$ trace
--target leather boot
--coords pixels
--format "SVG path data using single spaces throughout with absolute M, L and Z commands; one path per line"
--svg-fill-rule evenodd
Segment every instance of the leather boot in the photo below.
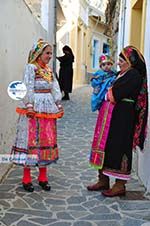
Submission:
M 39 184 L 43 190 L 48 191 L 52 190 L 51 189 L 51 187 L 48 182 L 48 181 L 43 182 L 45 181 L 39 181 Z
M 29 192 L 33 192 L 34 191 L 34 187 L 33 187 L 32 183 L 26 183 L 28 184 L 22 183 L 23 185 L 24 190 Z
M 87 190 L 92 191 L 98 191 L 105 190 L 109 189 L 109 177 L 105 175 L 103 175 L 102 170 L 97 171 L 99 172 L 98 178 L 98 182 L 92 185 L 87 186 Z
M 125 185 L 127 181 L 119 179 L 116 179 L 116 181 L 112 188 L 108 190 L 102 192 L 103 195 L 107 197 L 123 196 L 125 196 L 126 190 Z
M 61 99 L 64 100 L 70 100 L 69 93 L 65 92 L 65 94 L 63 98 Z

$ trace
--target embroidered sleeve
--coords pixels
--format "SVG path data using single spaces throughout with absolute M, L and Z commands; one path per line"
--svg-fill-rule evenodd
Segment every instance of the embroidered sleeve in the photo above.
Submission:
M 34 95 L 34 89 L 35 73 L 35 66 L 31 64 L 27 64 L 25 67 L 23 81 L 27 88 L 27 93 L 23 101 L 24 101 L 24 102 L 27 108 L 28 107 L 33 107 Z
M 61 100 L 62 96 L 58 82 L 56 78 L 55 79 L 55 75 L 54 77 L 53 84 L 51 92 L 53 96 L 55 102 L 59 102 Z
M 115 103 L 115 100 L 112 92 L 112 88 L 109 88 L 107 93 L 106 96 L 106 100 L 108 100 L 112 103 Z

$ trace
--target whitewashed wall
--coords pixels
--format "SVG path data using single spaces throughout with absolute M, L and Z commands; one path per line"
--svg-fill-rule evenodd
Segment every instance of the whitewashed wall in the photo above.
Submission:
M 1 153 L 9 153 L 13 141 L 15 124 L 17 116 L 15 112 L 16 101 L 10 99 L 7 94 L 7 87 L 10 82 L 14 80 L 22 80 L 22 74 L 24 66 L 27 61 L 28 54 L 29 50 L 32 46 L 34 41 L 35 41 L 40 37 L 47 38 L 47 34 L 45 31 L 33 15 L 23 0 L 5 0 L 0 2 L 0 63 L 0 80 L 1 78 L 0 87 L 0 147 Z
M 118 56 L 122 48 L 128 45 L 129 43 L 130 25 L 129 27 L 131 16 L 131 10 L 130 12 L 131 6 L 130 8 L 131 1 L 129 0 L 122 0 L 121 3 L 120 12 L 119 23 L 119 27 L 118 44 Z
M 149 114 L 148 123 L 148 129 L 147 140 L 144 151 L 143 153 L 139 152 L 138 163 L 139 167 L 138 168 L 138 172 L 139 176 L 146 188 L 148 193 L 150 194 L 150 108 L 149 107 L 148 116 Z M 146 22 L 145 39 L 144 51 L 144 55 L 146 60 L 147 70 L 149 96 L 149 105 L 150 107 L 150 42 L 150 22 L 149 17 L 150 19 L 150 1 L 147 1 L 147 5 Z
M 133 170 L 135 170 L 139 177 L 141 181 L 144 185 L 147 191 L 147 193 L 150 193 L 150 172 L 149 168 L 150 164 L 150 119 L 149 117 L 147 141 L 143 152 L 139 151 L 133 154 Z M 130 0 L 122 0 L 121 4 L 120 19 L 119 27 L 118 46 L 118 55 L 122 47 L 123 47 L 129 44 L 129 40 L 130 28 L 129 24 L 130 24 L 131 13 L 130 10 L 130 4 L 131 4 Z M 149 30 L 150 24 L 150 19 L 149 21 L 150 15 L 150 1 L 147 1 L 147 5 L 146 24 L 145 37 L 145 41 L 144 48 L 145 46 L 144 52 L 144 56 L 146 60 L 147 69 L 148 75 L 148 79 L 149 93 L 150 91 L 150 81 L 149 77 L 150 73 L 150 41 L 149 43 L 150 37 L 150 28 Z M 150 97 L 149 99 L 149 107 L 150 105 Z M 148 115 L 150 116 L 150 109 Z

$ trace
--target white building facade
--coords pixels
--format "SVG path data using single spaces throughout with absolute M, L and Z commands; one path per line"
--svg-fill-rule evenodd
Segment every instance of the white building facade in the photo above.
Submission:
M 145 147 L 143 151 L 138 150 L 134 155 L 133 167 L 144 186 L 145 186 L 146 190 L 146 194 L 150 194 L 150 172 L 149 168 L 150 164 L 150 109 L 149 107 L 148 114 L 148 129 L 147 138 L 145 143 Z M 129 0 L 122 0 L 121 3 L 120 16 L 119 21 L 119 25 L 118 46 L 118 54 L 124 46 L 129 45 L 131 41 L 131 26 L 130 28 L 131 20 L 131 1 Z M 144 0 L 144 2 L 146 6 L 146 15 L 145 24 L 142 26 L 146 26 L 141 30 L 143 31 L 144 29 L 144 39 L 142 43 L 141 42 L 141 46 L 145 46 L 144 47 L 142 51 L 146 61 L 147 71 L 149 99 L 148 103 L 150 107 L 150 76 L 149 78 L 150 72 L 150 28 L 150 19 L 149 21 L 150 15 L 150 1 L 148 0 Z

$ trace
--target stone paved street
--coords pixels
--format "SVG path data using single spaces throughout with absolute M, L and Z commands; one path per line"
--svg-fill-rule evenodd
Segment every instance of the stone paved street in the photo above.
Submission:
M 0 185 L 0 226 L 36 226 L 40 225 L 47 226 L 150 226 L 150 201 L 143 197 L 144 189 L 138 182 L 137 178 L 133 175 L 132 179 L 127 186 L 128 191 L 126 198 L 106 198 L 102 196 L 100 192 L 90 192 L 86 190 L 86 185 L 96 180 L 97 172 L 89 167 L 88 162 L 88 158 L 90 151 L 91 142 L 97 113 L 92 113 L 90 107 L 90 94 L 91 90 L 87 85 L 80 88 L 76 88 L 71 96 L 71 100 L 63 103 L 65 110 L 65 114 L 63 118 L 58 121 L 58 142 L 60 149 L 60 158 L 57 164 L 54 164 L 49 167 L 49 181 L 52 187 L 51 191 L 49 192 L 42 191 L 39 187 L 36 180 L 38 172 L 37 169 L 33 169 L 33 183 L 36 190 L 32 193 L 28 193 L 23 190 L 21 185 L 22 167 L 13 167 Z

